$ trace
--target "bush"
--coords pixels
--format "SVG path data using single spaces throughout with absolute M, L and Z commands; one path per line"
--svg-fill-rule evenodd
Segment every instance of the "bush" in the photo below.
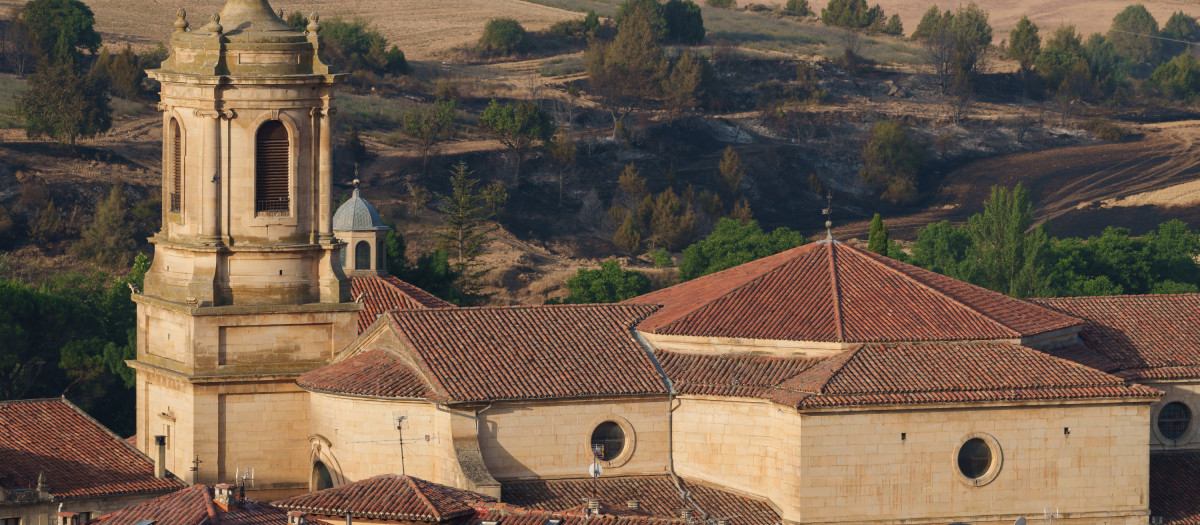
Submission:
M 1158 67 L 1150 77 L 1146 84 L 1150 87 L 1159 89 L 1170 96 L 1177 99 L 1191 99 L 1200 94 L 1200 63 L 1189 53 L 1185 53 Z
M 108 196 L 97 206 L 94 218 L 90 224 L 82 233 L 80 240 L 76 242 L 73 248 L 79 256 L 89 259 L 101 264 L 116 266 L 127 265 L 136 247 L 133 229 L 130 224 L 127 204 L 122 184 L 118 183 L 113 186 Z
M 731 8 L 736 7 L 736 0 L 706 0 L 707 4 L 714 7 L 727 8 Z
M 323 29 L 321 34 L 325 43 L 326 57 L 344 71 L 360 72 L 365 71 L 375 75 L 404 74 L 408 73 L 408 66 L 403 52 L 394 45 L 388 48 L 386 39 L 377 31 L 369 28 L 366 21 L 358 20 L 347 22 L 338 17 L 322 22 Z M 374 80 L 372 76 L 354 75 L 351 80 L 369 81 Z
M 787 228 L 779 228 L 770 233 L 763 232 L 756 221 L 751 221 L 745 224 L 737 220 L 725 218 L 718 221 L 714 230 L 705 239 L 690 246 L 683 251 L 683 259 L 679 266 L 680 270 L 680 280 L 685 281 L 733 267 L 804 244 L 804 236 Z
M 478 45 L 480 53 L 486 56 L 508 56 L 520 51 L 524 48 L 527 32 L 520 23 L 513 19 L 507 18 L 497 18 L 491 20 L 486 24 Z
M 863 167 L 860 172 L 865 181 L 873 185 L 882 191 L 881 198 L 894 203 L 909 202 L 917 196 L 917 178 L 924 161 L 924 150 L 910 135 L 908 131 L 900 122 L 893 120 L 886 120 L 876 123 L 872 130 L 870 139 L 863 149 Z
M 824 24 L 830 26 L 842 27 L 850 29 L 878 31 L 882 30 L 885 18 L 884 12 L 880 6 L 868 7 L 866 0 L 830 0 L 827 7 L 823 9 L 821 17 Z
M 651 291 L 651 284 L 649 278 L 641 272 L 622 269 L 616 260 L 610 260 L 603 263 L 599 269 L 579 269 L 576 276 L 567 281 L 568 295 L 563 302 L 569 304 L 596 303 L 614 303 L 633 298 Z
M 808 0 L 788 0 L 784 8 L 784 13 L 793 16 L 810 16 L 814 14 L 809 5 Z
M 74 147 L 78 138 L 88 138 L 109 130 L 112 123 L 109 91 L 106 81 L 101 77 L 75 74 L 69 66 L 45 66 L 29 78 L 28 87 L 17 101 L 17 112 L 25 121 L 24 129 L 29 138 L 48 136 L 63 145 Z
M 691 0 L 668 0 L 664 5 L 662 11 L 667 27 L 667 38 L 672 41 L 687 45 L 699 44 L 705 36 L 705 29 L 700 8 Z
M 1083 129 L 1093 134 L 1102 140 L 1113 141 L 1119 141 L 1124 140 L 1127 136 L 1127 131 L 1123 128 L 1109 121 L 1098 119 L 1092 119 L 1084 123 Z

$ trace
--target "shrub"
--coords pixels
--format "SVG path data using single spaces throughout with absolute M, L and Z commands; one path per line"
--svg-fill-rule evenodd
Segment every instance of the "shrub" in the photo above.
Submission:
M 1096 136 L 1100 139 L 1114 142 L 1124 140 L 1128 134 L 1125 129 L 1109 121 L 1098 119 L 1092 119 L 1084 123 L 1083 128 Z
M 570 304 L 593 303 L 613 303 L 627 300 L 651 291 L 650 279 L 640 272 L 622 269 L 616 260 L 610 260 L 603 263 L 599 269 L 579 269 L 576 276 L 567 281 L 567 287 L 570 293 L 563 302 Z
M 813 13 L 807 0 L 788 0 L 784 8 L 784 13 L 794 16 L 811 16 Z
M 396 74 L 407 74 L 408 66 L 402 51 L 394 45 L 389 49 L 385 38 L 377 31 L 369 28 L 367 22 L 363 20 L 345 21 L 338 16 L 327 21 L 322 21 L 322 36 L 326 45 L 326 57 L 343 70 L 356 73 L 351 78 L 358 81 L 371 81 L 378 80 L 371 76 L 357 74 L 366 71 L 375 75 Z
M 1150 77 L 1147 83 L 1150 87 L 1156 88 L 1177 99 L 1190 99 L 1200 95 L 1200 63 L 1189 53 L 1185 53 L 1158 67 Z
M 634 214 L 626 212 L 624 218 L 614 236 L 613 241 L 616 246 L 626 253 L 633 255 L 640 253 L 642 244 L 642 236 L 636 226 L 633 215 Z
M 692 45 L 700 43 L 706 34 L 700 7 L 691 0 L 669 0 L 663 5 L 662 14 L 667 26 L 667 39 L 687 45 Z
M 824 25 L 863 30 L 882 30 L 885 17 L 881 6 L 868 7 L 866 0 L 830 0 L 827 7 L 822 10 L 821 17 Z
M 924 150 L 910 135 L 909 131 L 899 122 L 894 120 L 886 120 L 876 123 L 871 132 L 871 136 L 863 150 L 863 167 L 860 172 L 865 181 L 882 190 L 882 198 L 891 202 L 908 202 L 915 198 L 917 193 L 917 178 L 924 161 Z
M 109 90 L 104 78 L 88 75 L 78 75 L 67 66 L 45 66 L 29 78 L 28 89 L 17 99 L 17 112 L 25 121 L 25 131 L 29 138 L 48 136 L 63 145 L 74 147 L 77 139 L 91 137 L 109 130 L 112 122 Z
M 706 0 L 706 3 L 711 6 L 723 8 L 731 8 L 736 7 L 736 0 Z
M 522 50 L 528 33 L 519 22 L 510 18 L 497 18 L 488 21 L 480 38 L 478 46 L 481 54 L 493 56 L 507 56 Z

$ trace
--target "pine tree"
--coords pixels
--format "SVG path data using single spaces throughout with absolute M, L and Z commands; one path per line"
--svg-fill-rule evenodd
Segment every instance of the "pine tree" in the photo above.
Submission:
M 641 252 L 642 242 L 642 236 L 635 223 L 633 213 L 626 213 L 623 221 L 614 236 L 613 241 L 616 246 L 623 251 L 632 255 L 635 255 Z
M 80 239 L 73 247 L 78 255 L 109 266 L 123 266 L 128 264 L 132 253 L 137 248 L 134 238 L 134 232 L 128 216 L 128 207 L 124 194 L 123 185 L 119 183 L 113 186 L 107 198 L 99 204 L 91 224 L 83 231 Z
M 31 233 L 34 240 L 39 243 L 44 244 L 55 240 L 62 232 L 65 226 L 65 223 L 53 202 L 47 202 L 47 206 L 39 214 L 37 220 L 34 224 Z
M 875 213 L 871 223 L 868 245 L 868 251 L 884 256 L 888 255 L 889 238 L 890 234 L 889 230 L 883 222 L 880 213 Z
M 460 162 L 451 169 L 451 181 L 452 191 L 450 195 L 439 195 L 444 226 L 437 236 L 439 247 L 447 251 L 453 261 L 452 270 L 459 275 L 459 287 L 467 297 L 479 297 L 480 279 L 486 271 L 478 260 L 496 228 L 485 224 L 492 216 L 483 197 L 477 188 L 479 181 L 472 176 L 474 172 L 469 169 L 465 162 Z
M 737 201 L 729 215 L 729 218 L 737 220 L 744 224 L 749 224 L 753 219 L 753 214 L 747 199 L 743 197 L 741 200 Z
M 739 156 L 732 146 L 727 146 L 718 167 L 721 178 L 729 190 L 732 197 L 738 195 L 738 189 L 745 175 L 745 171 Z

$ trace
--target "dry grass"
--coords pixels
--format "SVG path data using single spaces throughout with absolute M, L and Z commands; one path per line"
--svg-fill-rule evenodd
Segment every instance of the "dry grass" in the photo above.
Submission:
M 1109 28 L 1113 17 L 1128 5 L 1141 2 L 1154 15 L 1161 27 L 1173 12 L 1181 10 L 1194 16 L 1200 15 L 1200 6 L 1190 1 L 1164 0 L 974 0 L 978 5 L 990 12 L 990 20 L 997 33 L 996 39 L 998 43 L 1022 15 L 1029 16 L 1042 30 L 1044 35 L 1051 32 L 1062 23 L 1073 24 L 1085 35 L 1097 32 L 1106 32 Z M 936 4 L 941 8 L 955 8 L 968 2 L 925 0 L 872 0 L 869 4 L 880 4 L 888 15 L 899 13 L 907 33 L 915 28 L 924 12 L 932 5 Z M 776 6 L 785 4 L 787 0 L 753 0 L 753 2 Z M 810 0 L 811 7 L 819 13 L 826 4 L 824 0 Z M 747 4 L 749 0 L 739 0 L 739 5 Z
M 399 46 L 410 59 L 421 60 L 435 59 L 451 48 L 474 42 L 478 39 L 487 20 L 501 16 L 515 18 L 530 30 L 542 29 L 558 21 L 579 17 L 579 14 L 516 0 L 325 0 L 290 2 L 277 0 L 271 4 L 288 12 L 299 11 L 306 14 L 315 11 L 325 17 L 340 16 L 347 19 L 363 18 L 380 31 L 389 41 Z M 211 13 L 218 12 L 224 4 L 224 0 L 86 0 L 96 16 L 97 27 L 107 45 L 131 43 L 137 48 L 168 40 L 178 7 L 187 9 L 192 27 L 199 27 L 206 23 Z M 23 4 L 25 0 L 0 0 L 0 8 L 6 13 L 15 6 Z

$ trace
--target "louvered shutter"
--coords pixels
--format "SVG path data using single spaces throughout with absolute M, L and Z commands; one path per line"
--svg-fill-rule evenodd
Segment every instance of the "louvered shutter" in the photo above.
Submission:
M 170 132 L 172 142 L 171 147 L 172 167 L 170 187 L 169 203 L 171 212 L 178 212 L 181 210 L 182 182 L 182 144 L 180 127 L 177 120 L 172 119 Z
M 256 212 L 289 212 L 289 141 L 286 128 L 278 121 L 269 121 L 258 130 L 256 139 Z

